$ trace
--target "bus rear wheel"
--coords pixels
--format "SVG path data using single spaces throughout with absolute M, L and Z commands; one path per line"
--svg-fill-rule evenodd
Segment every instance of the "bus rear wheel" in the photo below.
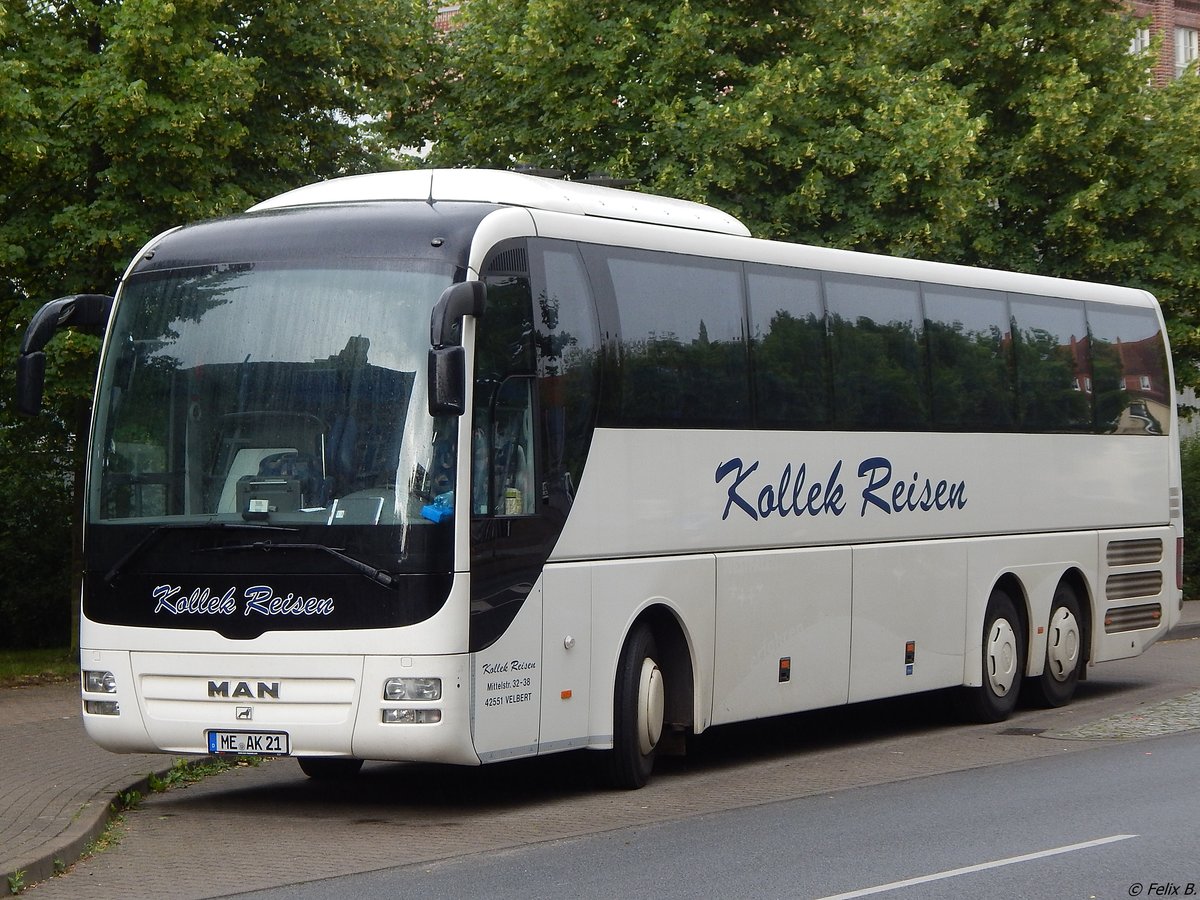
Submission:
M 1064 706 L 1070 701 L 1076 690 L 1083 661 L 1083 632 L 1079 601 L 1073 588 L 1064 581 L 1056 588 L 1048 625 L 1045 667 L 1042 675 L 1030 681 L 1027 688 L 1027 698 L 1036 705 L 1050 708 Z
M 665 686 L 663 673 L 658 664 L 658 647 L 648 626 L 640 625 L 631 633 L 623 649 L 618 667 L 614 696 L 614 722 L 613 747 L 608 756 L 607 774 L 609 783 L 615 788 L 636 789 L 646 784 L 653 769 L 656 752 L 663 731 L 665 716 Z
M 348 779 L 354 777 L 362 767 L 363 760 L 354 758 L 338 757 L 297 757 L 301 769 L 306 776 L 315 780 L 328 781 L 335 781 Z
M 1025 643 L 1021 622 L 1012 599 L 1002 590 L 994 589 L 989 599 L 982 636 L 981 657 L 982 684 L 978 687 L 964 688 L 960 696 L 960 712 L 967 721 L 982 723 L 993 723 L 1005 720 L 1013 711 L 1019 695 L 1025 664 Z

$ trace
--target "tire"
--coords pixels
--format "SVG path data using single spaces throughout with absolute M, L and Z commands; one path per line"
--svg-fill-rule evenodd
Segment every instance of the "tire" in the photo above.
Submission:
M 630 790 L 640 788 L 646 784 L 651 774 L 665 719 L 665 685 L 662 671 L 657 663 L 658 651 L 652 632 L 643 623 L 631 633 L 621 653 L 614 692 L 614 722 L 613 749 L 608 753 L 607 779 L 611 787 Z
M 1040 707 L 1051 708 L 1064 706 L 1071 700 L 1077 687 L 1084 658 L 1083 620 L 1077 595 L 1072 586 L 1061 581 L 1055 592 L 1048 625 L 1045 667 L 1043 674 L 1027 682 L 1026 695 L 1029 702 Z
M 297 757 L 299 765 L 305 775 L 314 780 L 329 781 L 336 781 L 349 779 L 357 775 L 363 764 L 363 760 L 354 758 L 340 757 Z
M 982 683 L 979 687 L 964 688 L 960 696 L 960 714 L 968 721 L 979 723 L 996 723 L 1007 719 L 1017 703 L 1025 667 L 1026 643 L 1017 609 L 1010 597 L 1000 589 L 994 589 L 989 599 L 982 636 L 980 655 Z

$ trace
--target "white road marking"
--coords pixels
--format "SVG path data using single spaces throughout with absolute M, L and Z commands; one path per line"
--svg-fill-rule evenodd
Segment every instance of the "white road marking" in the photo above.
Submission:
M 956 869 L 829 896 L 819 900 L 846 900 L 885 892 L 897 889 L 1030 861 L 1104 845 L 1137 837 L 1137 835 L 1115 835 L 1090 841 Z

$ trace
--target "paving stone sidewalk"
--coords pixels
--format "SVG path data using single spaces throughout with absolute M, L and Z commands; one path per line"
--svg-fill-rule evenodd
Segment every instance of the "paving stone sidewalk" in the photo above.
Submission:
M 170 767 L 172 758 L 155 754 L 117 755 L 99 748 L 86 737 L 82 726 L 78 682 L 0 689 L 0 880 L 0 893 L 9 891 L 9 878 L 19 873 L 26 885 L 50 876 L 57 869 L 75 862 L 86 847 L 106 826 L 109 803 L 125 790 L 145 790 L 147 775 Z

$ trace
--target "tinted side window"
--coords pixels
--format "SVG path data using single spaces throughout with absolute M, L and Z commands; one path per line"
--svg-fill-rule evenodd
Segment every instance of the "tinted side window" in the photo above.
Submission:
M 829 375 L 825 323 L 819 274 L 810 272 L 748 265 L 746 274 L 750 315 L 750 345 L 754 367 L 757 420 L 761 427 L 810 429 L 828 426 L 830 419 Z
M 1051 298 L 1030 298 L 1012 294 L 1010 301 L 1016 358 L 1019 424 L 1023 431 L 1038 432 L 1091 431 L 1091 399 L 1087 389 L 1091 375 L 1087 335 L 1083 303 Z
M 1016 404 L 1011 359 L 1011 341 L 1007 298 L 1005 294 L 964 288 L 926 285 L 923 290 L 930 366 L 933 420 L 939 428 L 974 431 L 1009 431 L 1015 427 Z
M 858 429 L 911 430 L 927 428 L 930 422 L 925 375 L 924 344 L 919 292 L 916 284 L 896 280 L 838 275 L 824 278 L 833 368 L 834 423 L 842 427 Z
M 486 315 L 479 320 L 476 335 L 473 433 L 472 438 L 472 512 L 477 515 L 504 515 L 507 507 L 517 511 L 513 515 L 532 512 L 533 452 L 528 379 L 535 370 L 529 277 L 495 271 L 504 268 L 504 260 L 494 260 L 484 274 L 488 287 Z M 505 493 L 511 489 L 521 490 L 520 502 L 506 504 Z M 518 255 L 509 262 L 526 265 L 523 248 Z
M 536 362 L 540 391 L 542 426 L 546 437 L 545 462 L 549 484 L 561 486 L 568 496 L 572 496 L 580 478 L 595 420 L 599 365 L 599 341 L 595 311 L 587 278 L 579 253 L 573 244 L 545 241 L 531 241 L 531 255 L 534 301 Z
M 1164 340 L 1154 310 L 1112 307 L 1105 304 L 1089 303 L 1086 307 L 1092 359 L 1092 376 L 1097 431 L 1104 433 L 1139 434 L 1166 434 L 1169 430 L 1172 400 Z
M 728 427 L 749 425 L 749 379 L 743 325 L 740 265 L 733 263 L 659 253 L 611 249 L 607 254 L 606 265 L 620 320 L 618 416 L 621 424 L 654 427 Z

